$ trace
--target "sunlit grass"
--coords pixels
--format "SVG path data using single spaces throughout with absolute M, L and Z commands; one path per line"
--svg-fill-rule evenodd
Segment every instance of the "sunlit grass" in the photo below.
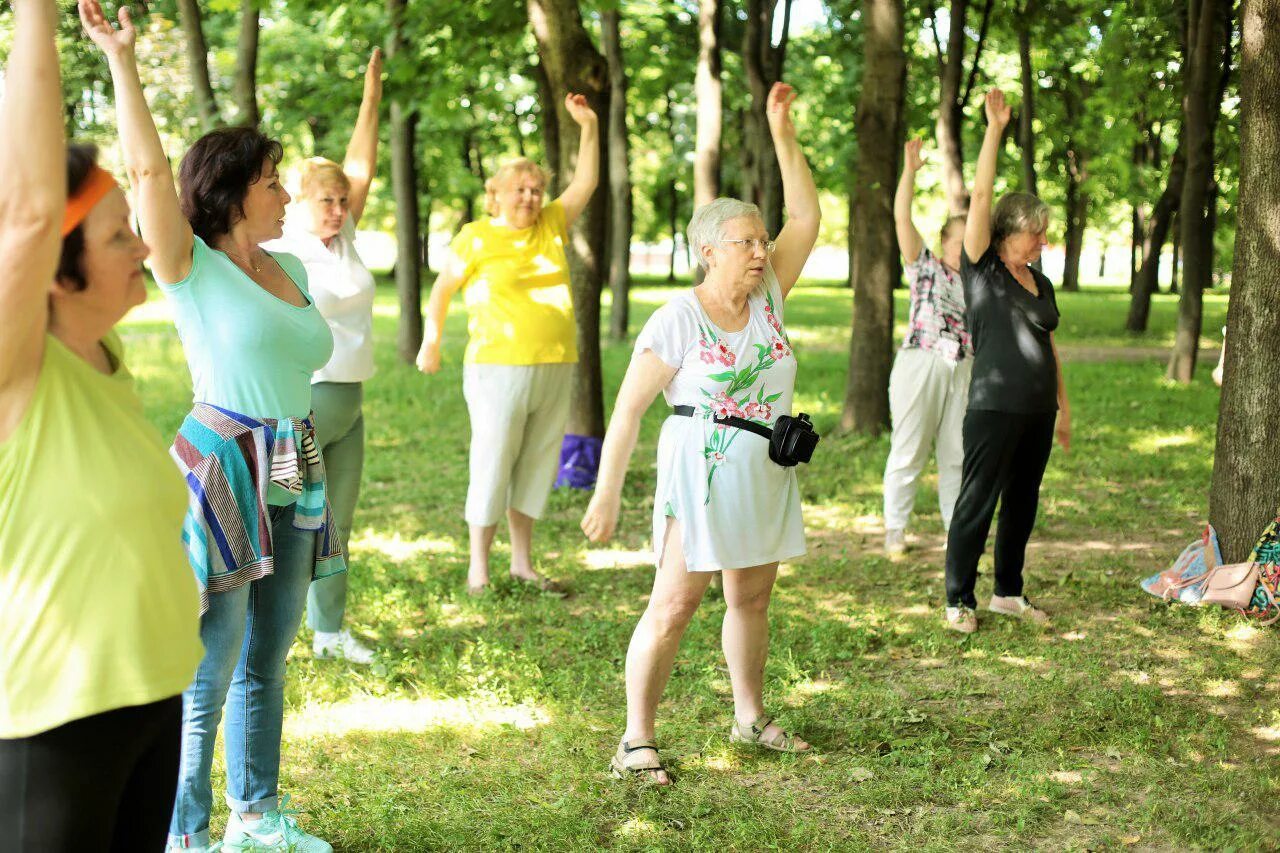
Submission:
M 1280 646 L 1275 628 L 1259 628 L 1225 612 L 1168 606 L 1144 596 L 1136 581 L 1166 565 L 1197 533 L 1206 515 L 1218 397 L 1204 362 L 1190 388 L 1166 384 L 1161 360 L 1140 352 L 1170 344 L 1177 299 L 1158 295 L 1146 338 L 1122 332 L 1125 294 L 1105 291 L 1060 297 L 1076 436 L 1073 452 L 1052 457 L 1027 570 L 1029 594 L 1056 617 L 1045 631 L 982 613 L 982 631 L 964 640 L 941 629 L 943 543 L 932 468 L 925 475 L 904 560 L 881 556 L 880 481 L 889 440 L 838 434 L 852 305 L 847 289 L 805 283 L 788 303 L 787 316 L 802 364 L 796 398 L 825 435 L 816 460 L 800 474 L 810 553 L 782 570 L 771 614 L 772 654 L 765 673 L 769 710 L 821 749 L 804 759 L 733 748 L 727 742 L 733 707 L 718 639 L 723 599 L 710 592 L 685 637 L 659 718 L 658 737 L 679 786 L 664 793 L 612 782 L 605 769 L 624 725 L 623 657 L 651 585 L 653 461 L 663 408 L 655 404 L 643 421 L 614 543 L 589 547 L 577 527 L 588 495 L 556 491 L 536 535 L 542 570 L 572 584 L 576 595 L 562 601 L 505 580 L 505 533 L 494 553 L 494 593 L 477 600 L 465 595 L 467 532 L 462 516 L 469 432 L 460 388 L 465 319 L 459 304 L 450 312 L 441 373 L 426 378 L 395 357 L 395 293 L 380 291 L 375 316 L 378 374 L 366 386 L 368 457 L 353 539 L 349 625 L 381 649 L 376 671 L 312 658 L 306 630 L 290 660 L 282 786 L 306 812 L 303 825 L 347 851 L 681 849 L 1254 849 L 1280 845 L 1274 822 L 1280 737 Z M 170 435 L 190 405 L 190 385 L 164 301 L 154 298 L 122 327 L 147 412 Z M 632 332 L 675 291 L 642 283 L 633 297 Z M 630 343 L 604 342 L 607 408 L 630 355 Z M 1207 295 L 1204 344 L 1215 341 L 1226 299 Z M 990 591 L 990 557 L 981 563 L 980 596 Z M 1114 347 L 1144 357 L 1116 361 Z

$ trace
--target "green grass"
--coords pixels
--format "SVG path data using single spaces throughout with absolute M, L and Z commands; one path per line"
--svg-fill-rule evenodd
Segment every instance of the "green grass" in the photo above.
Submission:
M 1145 596 L 1136 581 L 1163 566 L 1195 535 L 1206 511 L 1218 396 L 1204 363 L 1191 387 L 1167 385 L 1158 359 L 1081 360 L 1066 367 L 1074 411 L 1075 451 L 1052 458 L 1028 565 L 1028 593 L 1057 616 L 1050 632 L 992 617 L 975 636 L 962 640 L 940 628 L 943 545 L 932 479 L 921 492 L 909 558 L 893 563 L 878 554 L 880 481 L 888 440 L 834 435 L 847 367 L 850 297 L 843 288 L 802 286 L 787 307 L 801 365 L 796 401 L 828 436 L 802 475 L 810 554 L 782 571 L 773 607 L 766 701 L 821 751 L 813 757 L 758 755 L 729 746 L 730 689 L 718 645 L 722 601 L 708 597 L 685 638 L 660 715 L 658 736 L 679 777 L 676 788 L 662 792 L 615 783 L 604 772 L 623 722 L 622 659 L 653 577 L 646 561 L 659 405 L 647 414 L 628 482 L 618 540 L 605 549 L 589 549 L 576 528 L 588 495 L 557 491 L 536 537 L 543 571 L 570 581 L 578 594 L 564 602 L 498 582 L 496 594 L 476 602 L 464 595 L 467 422 L 460 386 L 465 327 L 460 311 L 451 314 L 444 369 L 430 379 L 395 361 L 393 294 L 378 298 L 378 375 L 367 385 L 368 463 L 354 541 L 350 624 L 386 651 L 380 672 L 312 659 L 306 636 L 294 648 L 289 671 L 282 786 L 305 811 L 304 825 L 344 850 L 835 849 L 1257 849 L 1278 847 L 1276 758 L 1280 753 L 1280 645 L 1274 629 L 1259 629 L 1226 612 L 1166 606 Z M 147 409 L 166 434 L 180 423 L 191 394 L 180 348 L 160 301 L 133 315 L 124 330 Z M 1172 339 L 1175 299 L 1157 297 L 1149 336 L 1135 340 L 1123 332 L 1123 293 L 1063 294 L 1063 347 L 1165 347 Z M 629 357 L 629 344 L 607 344 L 604 357 L 610 399 Z M 635 293 L 633 330 L 671 292 L 645 287 Z M 1220 327 L 1226 299 L 1207 297 L 1205 332 Z M 979 594 L 990 591 L 985 561 Z

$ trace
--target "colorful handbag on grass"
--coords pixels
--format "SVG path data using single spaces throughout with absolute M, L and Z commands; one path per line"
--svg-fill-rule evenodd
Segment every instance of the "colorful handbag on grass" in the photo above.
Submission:
M 1220 548 L 1214 528 L 1207 524 L 1204 532 L 1199 540 L 1188 545 L 1168 569 L 1144 580 L 1141 585 L 1146 592 L 1163 599 L 1175 599 L 1183 603 L 1195 605 L 1199 603 L 1204 593 L 1204 579 L 1210 568 L 1219 564 L 1221 560 Z
M 1193 605 L 1213 604 L 1264 620 L 1261 624 L 1269 625 L 1280 619 L 1280 603 L 1277 599 L 1277 588 L 1280 584 L 1280 518 L 1276 518 L 1267 528 L 1247 562 L 1225 565 L 1220 564 L 1221 554 L 1215 530 L 1208 524 L 1201 541 L 1188 546 L 1170 568 L 1144 581 L 1142 587 L 1151 594 Z
M 1261 624 L 1270 625 L 1280 619 L 1280 546 L 1280 517 L 1276 517 L 1268 526 L 1256 544 L 1250 559 L 1258 568 L 1257 583 L 1251 600 L 1244 611 L 1247 615 L 1264 620 Z

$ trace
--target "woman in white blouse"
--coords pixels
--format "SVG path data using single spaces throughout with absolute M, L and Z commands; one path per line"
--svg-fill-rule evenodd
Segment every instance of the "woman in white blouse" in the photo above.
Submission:
M 284 237 L 265 248 L 291 253 L 304 262 L 313 299 L 333 333 L 334 349 L 331 361 L 313 375 L 313 405 L 317 437 L 327 469 L 329 495 L 347 565 L 351 566 L 348 541 L 360 487 L 364 458 L 363 382 L 372 376 L 374 368 L 372 329 L 375 280 L 358 256 L 354 244 L 355 228 L 362 215 L 376 168 L 382 64 L 381 50 L 375 48 L 368 64 L 358 119 L 342 165 L 323 158 L 312 158 L 302 163 L 297 206 L 285 223 Z M 313 651 L 317 658 L 340 657 L 359 664 L 371 663 L 374 652 L 343 629 L 349 572 L 313 581 L 308 593 L 307 620 L 314 632 Z

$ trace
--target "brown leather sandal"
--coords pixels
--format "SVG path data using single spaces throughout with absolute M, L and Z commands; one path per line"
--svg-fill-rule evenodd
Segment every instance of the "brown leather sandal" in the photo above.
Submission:
M 662 787 L 672 784 L 670 772 L 661 764 L 656 743 L 650 740 L 622 741 L 617 751 L 610 761 L 610 769 L 613 776 L 620 780 L 629 778 L 644 781 L 650 784 Z M 639 755 L 632 758 L 633 754 L 643 750 L 651 750 L 655 757 L 647 760 Z M 657 780 L 654 775 L 658 772 L 667 773 L 668 781 L 664 783 Z

